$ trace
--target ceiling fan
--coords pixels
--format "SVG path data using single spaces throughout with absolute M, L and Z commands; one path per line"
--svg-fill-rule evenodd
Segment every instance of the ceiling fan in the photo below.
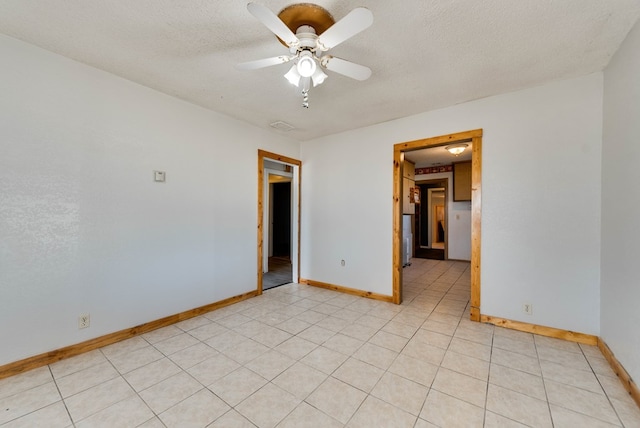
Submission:
M 265 6 L 250 2 L 247 6 L 249 12 L 264 24 L 289 50 L 289 54 L 242 63 L 237 65 L 238 70 L 253 70 L 293 61 L 293 65 L 284 76 L 291 83 L 301 89 L 303 98 L 303 107 L 308 108 L 308 94 L 310 87 L 322 84 L 327 77 L 323 70 L 329 70 L 361 81 L 370 78 L 371 70 L 367 67 L 327 54 L 327 51 L 367 28 L 373 23 L 373 15 L 368 9 L 360 7 L 353 10 L 337 22 L 325 9 L 317 5 L 308 3 L 295 4 L 285 8 L 277 16 Z

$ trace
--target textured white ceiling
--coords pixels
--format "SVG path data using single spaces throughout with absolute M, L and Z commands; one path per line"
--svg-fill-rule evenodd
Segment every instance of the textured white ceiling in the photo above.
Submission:
M 468 142 L 467 147 L 463 153 L 457 156 L 448 152 L 444 146 L 435 147 L 413 151 L 405 152 L 405 159 L 409 160 L 414 163 L 416 167 L 427 167 L 443 165 L 448 165 L 457 162 L 468 161 L 472 160 L 472 143 Z
M 265 27 L 247 11 L 243 0 L 1 0 L 0 5 L 0 32 L 188 101 L 268 129 L 270 123 L 281 120 L 295 126 L 285 135 L 304 140 L 377 123 L 471 100 L 602 70 L 640 15 L 640 0 L 406 0 L 399 2 L 384 0 L 315 0 L 338 20 L 355 7 L 365 6 L 374 13 L 374 25 L 332 50 L 332 54 L 370 67 L 374 73 L 368 81 L 360 82 L 332 73 L 322 86 L 310 90 L 310 109 L 302 109 L 300 94 L 282 76 L 288 69 L 287 64 L 254 71 L 237 71 L 234 67 L 237 63 L 284 54 L 286 50 Z M 276 13 L 293 2 L 287 0 L 257 0 Z

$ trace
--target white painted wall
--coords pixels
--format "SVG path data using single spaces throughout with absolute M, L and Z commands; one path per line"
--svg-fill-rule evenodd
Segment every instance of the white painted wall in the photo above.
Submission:
M 640 133 L 640 89 L 638 78 L 640 74 L 640 25 L 637 23 L 604 72 L 604 110 L 602 204 L 602 265 L 601 288 L 601 336 L 637 383 L 640 378 L 640 313 L 638 309 L 640 302 L 640 273 L 637 268 L 640 251 L 640 228 L 638 223 L 640 218 L 640 145 L 637 140 Z
M 257 149 L 261 148 L 295 158 L 300 157 L 297 143 L 4 36 L 0 36 L 0 131 L 0 365 L 170 315 L 256 289 Z M 77 330 L 77 317 L 82 313 L 91 313 L 91 328 Z M 167 182 L 162 184 L 152 182 L 152 170 L 166 170 Z
M 471 203 L 467 201 L 454 202 L 450 198 L 448 215 L 449 233 L 448 237 L 449 241 L 448 254 L 449 259 L 471 261 Z M 452 188 L 449 190 L 452 192 Z
M 599 333 L 600 225 L 600 183 L 602 120 L 602 73 L 596 74 L 484 99 L 302 143 L 303 176 L 302 277 L 388 295 L 392 295 L 392 216 L 393 144 L 403 142 L 483 127 L 482 254 L 482 313 L 506 318 L 593 334 Z M 524 315 L 521 305 L 526 302 L 533 304 L 533 316 Z M 343 257 L 348 262 L 344 268 L 339 265 Z
M 424 180 L 434 180 L 448 178 L 447 204 L 448 216 L 448 259 L 471 261 L 471 207 L 470 202 L 453 202 L 453 172 L 444 172 L 442 173 L 424 174 L 416 175 L 416 182 Z

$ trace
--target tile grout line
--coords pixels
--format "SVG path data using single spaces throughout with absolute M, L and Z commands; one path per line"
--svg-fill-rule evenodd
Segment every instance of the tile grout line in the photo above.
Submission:
M 60 397 L 60 399 L 71 422 L 73 427 L 77 426 L 76 425 L 76 424 L 73 418 L 72 418 L 65 399 L 62 394 L 60 390 L 56 379 L 54 375 L 50 365 L 47 365 L 48 370 L 51 375 L 53 382 Z
M 619 412 L 615 405 L 613 404 L 612 397 L 610 397 L 608 393 L 594 369 L 591 362 L 587 357 L 581 346 L 580 348 L 581 352 L 588 364 L 598 384 L 601 388 L 603 392 L 620 423 L 620 426 L 624 427 L 625 425 Z M 618 380 L 620 379 L 615 379 Z
M 492 366 L 493 352 L 494 346 L 495 334 L 493 334 L 492 337 L 490 350 L 489 363 L 489 369 L 487 379 L 487 384 L 485 394 L 484 410 L 483 427 L 485 427 L 487 423 L 487 413 L 488 411 L 487 407 L 489 395 L 489 387 L 490 383 Z
M 551 409 L 551 404 L 548 393 L 547 389 L 547 385 L 545 381 L 545 377 L 544 372 L 542 369 L 542 365 L 540 362 L 540 356 L 538 350 L 538 341 L 536 341 L 536 336 L 534 333 L 533 337 L 533 341 L 539 368 L 540 370 L 540 375 L 545 395 L 546 402 L 550 420 L 553 427 L 554 423 L 554 418 L 553 413 Z

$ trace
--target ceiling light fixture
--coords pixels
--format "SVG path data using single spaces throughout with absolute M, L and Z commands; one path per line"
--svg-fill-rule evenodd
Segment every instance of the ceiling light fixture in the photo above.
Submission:
M 328 77 L 326 73 L 325 73 L 319 68 L 317 68 L 315 73 L 312 76 L 313 85 L 314 87 L 319 85 L 323 83 L 326 78 Z
M 315 65 L 311 68 L 315 68 L 314 72 L 310 75 L 306 76 L 308 70 L 303 67 L 307 67 L 307 64 L 302 66 L 304 73 L 300 73 L 300 64 L 292 66 L 288 72 L 284 76 L 291 84 L 295 86 L 300 87 L 301 82 L 304 78 L 310 76 L 314 87 L 315 87 L 323 83 L 328 76 L 317 66 L 315 60 L 311 59 L 310 60 Z
M 315 72 L 317 68 L 316 62 L 313 58 L 312 54 L 309 50 L 305 50 L 299 54 L 299 58 L 297 64 L 297 70 L 301 77 L 311 77 Z
M 308 50 L 304 50 L 299 55 L 297 61 L 284 76 L 289 82 L 295 86 L 300 88 L 303 96 L 303 101 L 302 106 L 308 108 L 309 102 L 308 104 L 309 97 L 308 93 L 312 82 L 314 87 L 323 83 L 328 76 L 321 70 L 317 63 L 313 53 Z
M 457 156 L 464 152 L 464 151 L 468 145 L 466 144 L 457 144 L 459 145 L 454 145 L 445 147 L 445 149 L 455 156 Z
M 297 69 L 297 65 L 293 65 L 291 68 L 284 76 L 292 85 L 297 86 L 299 85 L 301 78 L 301 76 Z

